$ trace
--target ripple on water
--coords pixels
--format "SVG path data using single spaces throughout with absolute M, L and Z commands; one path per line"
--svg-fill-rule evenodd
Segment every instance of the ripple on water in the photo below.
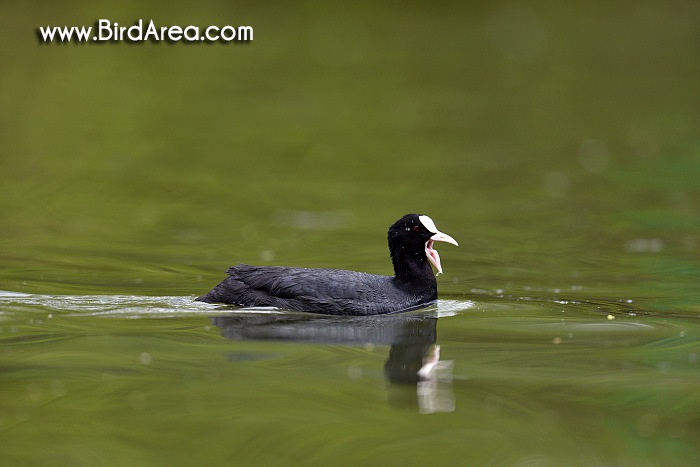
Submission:
M 574 331 L 607 332 L 619 332 L 642 331 L 647 331 L 654 330 L 656 327 L 652 325 L 638 322 L 609 322 L 604 322 L 563 323 L 542 323 L 530 325 L 533 327 L 544 329 L 554 329 L 552 328 Z
M 110 316 L 134 318 L 145 317 L 171 317 L 181 315 L 200 314 L 210 316 L 214 310 L 217 314 L 233 313 L 240 310 L 248 312 L 264 314 L 279 314 L 287 311 L 272 307 L 258 307 L 240 308 L 228 305 L 212 304 L 194 301 L 194 296 L 143 296 L 121 295 L 45 295 L 0 291 L 0 302 L 5 314 L 13 312 L 27 311 L 36 308 L 53 313 L 66 313 L 72 316 Z M 417 312 L 436 312 L 438 317 L 453 316 L 474 306 L 473 302 L 461 300 L 439 300 L 437 304 Z
M 203 313 L 211 313 L 211 307 L 199 302 L 194 302 L 193 297 L 181 296 L 160 296 L 102 295 L 53 295 L 25 294 L 2 291 L 0 295 L 0 305 L 4 310 L 29 312 L 38 310 L 66 314 L 74 316 L 114 316 L 129 317 L 150 316 L 159 317 L 172 316 L 180 314 Z

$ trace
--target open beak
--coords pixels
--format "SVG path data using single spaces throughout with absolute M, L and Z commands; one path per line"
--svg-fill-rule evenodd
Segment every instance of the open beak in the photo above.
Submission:
M 442 272 L 440 258 L 438 252 L 432 247 L 435 241 L 450 243 L 458 247 L 458 242 L 448 235 L 438 231 L 433 235 L 430 238 L 425 245 L 425 252 L 427 257 L 430 262 L 435 268 L 440 275 Z

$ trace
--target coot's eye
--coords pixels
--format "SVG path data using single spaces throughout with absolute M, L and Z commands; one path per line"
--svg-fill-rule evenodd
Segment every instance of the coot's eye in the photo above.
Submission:
M 414 231 L 419 232 L 421 231 L 421 227 L 417 225 L 416 224 L 413 228 Z

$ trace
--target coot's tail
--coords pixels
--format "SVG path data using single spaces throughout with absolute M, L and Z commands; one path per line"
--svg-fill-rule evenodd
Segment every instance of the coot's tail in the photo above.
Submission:
M 239 305 L 240 297 L 242 289 L 246 288 L 244 284 L 236 280 L 229 276 L 226 278 L 219 284 L 206 294 L 196 298 L 196 301 L 211 303 L 223 303 Z
M 196 301 L 211 303 L 221 303 L 242 306 L 268 306 L 289 307 L 287 301 L 270 294 L 269 285 L 275 283 L 277 278 L 289 268 L 271 267 L 256 267 L 243 264 L 239 264 L 230 268 L 226 272 L 229 276 L 206 294 L 197 298 Z

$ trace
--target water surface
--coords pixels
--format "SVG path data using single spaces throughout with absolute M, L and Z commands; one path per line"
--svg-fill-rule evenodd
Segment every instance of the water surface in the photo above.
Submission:
M 322 316 L 271 309 L 242 310 L 193 302 L 191 297 L 71 296 L 4 293 L 0 296 L 2 340 L 3 431 L 13 438 L 13 447 L 4 446 L 4 457 L 16 465 L 54 462 L 91 464 L 118 457 L 118 464 L 172 462 L 176 464 L 242 462 L 323 464 L 335 461 L 340 451 L 347 462 L 456 464 L 463 462 L 510 464 L 665 464 L 690 465 L 698 460 L 700 325 L 697 320 L 640 315 L 626 305 L 508 300 L 440 300 L 436 306 L 406 314 L 363 318 Z M 427 362 L 429 372 L 417 376 Z
M 56 5 L 30 2 L 0 4 L 0 363 L 0 459 L 7 465 L 335 465 L 339 463 L 375 465 L 698 465 L 700 461 L 699 330 L 700 304 L 700 7 L 697 1 L 609 3 L 481 2 L 318 4 L 314 2 L 230 3 L 149 2 L 148 6 L 96 1 Z M 439 245 L 443 266 L 437 307 L 382 319 L 332 318 L 273 310 L 241 310 L 192 302 L 223 279 L 223 271 L 237 263 L 341 268 L 380 274 L 392 273 L 385 240 L 388 226 L 407 212 L 427 214 L 461 246 Z M 39 46 L 33 33 L 39 25 L 91 25 L 100 17 L 128 26 L 141 17 L 165 25 L 252 24 L 256 40 L 246 45 L 123 44 Z

